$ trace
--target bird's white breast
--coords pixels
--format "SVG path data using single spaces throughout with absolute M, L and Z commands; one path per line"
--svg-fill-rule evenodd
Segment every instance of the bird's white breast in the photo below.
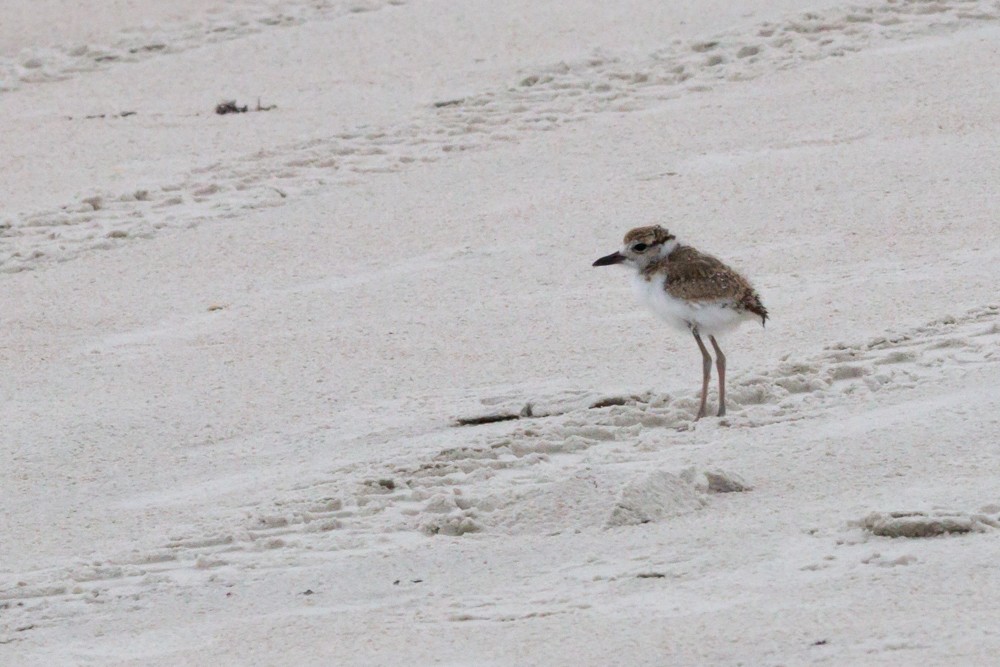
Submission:
M 734 328 L 745 318 L 744 314 L 733 308 L 730 302 L 723 300 L 689 302 L 672 296 L 664 288 L 666 275 L 657 275 L 648 280 L 639 272 L 632 277 L 632 287 L 638 299 L 661 319 L 672 326 L 681 330 L 688 331 L 695 325 L 702 334 L 711 335 L 724 332 Z

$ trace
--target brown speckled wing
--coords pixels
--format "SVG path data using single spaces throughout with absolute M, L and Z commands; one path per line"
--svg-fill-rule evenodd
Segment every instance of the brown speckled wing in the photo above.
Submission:
M 673 251 L 667 259 L 665 267 L 668 275 L 665 285 L 666 290 L 675 297 L 694 301 L 724 299 L 738 301 L 749 287 L 745 279 L 716 258 L 686 246 L 682 246 Z
M 767 317 L 767 311 L 756 292 L 744 277 L 713 256 L 702 253 L 688 246 L 679 246 L 657 268 L 666 269 L 667 275 L 665 289 L 671 296 L 691 301 L 706 301 L 722 299 L 730 301 L 736 309 L 748 311 L 760 316 L 763 323 Z

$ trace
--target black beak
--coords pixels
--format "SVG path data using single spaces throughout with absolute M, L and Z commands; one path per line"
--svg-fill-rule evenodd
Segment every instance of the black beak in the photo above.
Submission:
M 616 252 L 600 258 L 591 265 L 595 267 L 611 265 L 624 262 L 626 258 L 619 252 Z

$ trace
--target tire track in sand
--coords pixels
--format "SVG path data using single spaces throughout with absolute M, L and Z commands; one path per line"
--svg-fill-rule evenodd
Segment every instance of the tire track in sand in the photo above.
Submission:
M 95 191 L 81 200 L 50 209 L 0 218 L 0 272 L 17 272 L 156 235 L 159 230 L 189 227 L 206 221 L 238 217 L 244 210 L 278 206 L 295 197 L 355 184 L 373 174 L 397 172 L 463 152 L 484 150 L 606 113 L 620 113 L 651 108 L 675 97 L 809 63 L 913 39 L 948 33 L 1000 20 L 1000 3 L 996 0 L 948 0 L 927 2 L 891 0 L 883 3 L 810 12 L 691 42 L 678 40 L 644 58 L 632 59 L 596 54 L 573 63 L 561 63 L 527 72 L 506 88 L 435 103 L 415 111 L 408 120 L 381 128 L 358 128 L 254 153 L 242 159 L 199 166 L 177 182 L 122 192 Z

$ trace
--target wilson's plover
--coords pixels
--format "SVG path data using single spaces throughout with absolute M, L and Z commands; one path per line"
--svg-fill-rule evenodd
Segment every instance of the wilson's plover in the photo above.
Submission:
M 633 269 L 632 286 L 639 300 L 667 323 L 693 334 L 703 356 L 703 381 L 698 419 L 705 416 L 712 359 L 700 335 L 707 335 L 715 351 L 719 382 L 719 416 L 725 415 L 725 375 L 726 359 L 714 336 L 734 329 L 745 320 L 759 318 L 763 325 L 769 315 L 757 293 L 745 278 L 716 258 L 683 244 L 665 228 L 657 225 L 635 228 L 625 234 L 622 249 L 593 262 L 593 266 L 624 264 Z

